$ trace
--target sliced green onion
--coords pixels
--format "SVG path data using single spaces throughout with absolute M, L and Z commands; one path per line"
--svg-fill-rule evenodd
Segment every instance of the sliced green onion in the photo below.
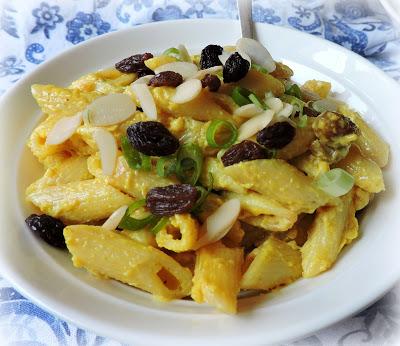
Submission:
M 250 101 L 248 97 L 251 93 L 251 91 L 247 89 L 237 86 L 232 90 L 231 96 L 236 104 L 240 106 L 244 106 L 244 105 L 252 103 L 252 101 Z
M 174 173 L 176 169 L 176 165 L 177 161 L 176 158 L 162 157 L 157 161 L 156 167 L 156 171 L 158 176 L 163 177 L 167 177 Z
M 210 172 L 209 176 L 210 184 L 207 190 L 204 187 L 200 186 L 196 186 L 196 188 L 199 192 L 200 193 L 200 197 L 197 200 L 193 208 L 192 207 L 192 212 L 196 214 L 201 212 L 202 206 L 208 196 L 213 188 L 213 184 L 214 180 L 212 175 Z
M 136 170 L 141 169 L 148 171 L 151 169 L 151 159 L 150 157 L 139 152 L 131 145 L 127 137 L 123 136 L 122 138 L 121 136 L 121 146 L 123 155 L 128 163 L 129 167 Z
M 232 123 L 225 120 L 215 119 L 210 124 L 207 129 L 206 134 L 206 138 L 209 146 L 213 148 L 221 148 L 225 149 L 230 147 L 236 140 L 238 136 L 238 132 L 236 127 Z M 229 135 L 226 139 L 221 142 L 223 143 L 218 143 L 216 138 L 218 134 L 223 128 L 229 131 Z
M 267 157 L 270 159 L 275 159 L 277 156 L 277 149 L 268 149 L 267 152 Z
M 181 146 L 178 152 L 177 156 L 177 160 L 176 173 L 180 180 L 184 183 L 195 185 L 198 180 L 201 173 L 203 162 L 203 157 L 202 152 L 199 146 L 192 143 L 188 143 Z
M 251 102 L 260 108 L 266 110 L 264 109 L 268 109 L 267 108 L 266 104 L 262 101 L 253 93 L 251 93 L 248 97 Z
M 354 177 L 342 169 L 338 168 L 335 168 L 321 175 L 318 179 L 316 183 L 319 188 L 332 196 L 337 197 L 344 195 L 350 191 L 354 185 Z
M 291 95 L 296 97 L 300 99 L 301 99 L 301 95 L 302 96 L 300 87 L 296 84 L 292 84 L 292 85 L 288 87 L 288 88 L 285 92 L 285 94 Z
M 163 52 L 162 55 L 165 55 L 173 57 L 179 60 L 181 60 L 181 54 L 180 50 L 174 47 L 171 47 Z
M 267 74 L 268 74 L 268 70 L 261 66 L 261 65 L 254 63 L 252 63 L 251 66 L 251 68 L 262 73 Z
M 142 219 L 137 219 L 130 216 L 135 211 L 145 206 L 146 202 L 145 198 L 140 200 L 136 201 L 129 206 L 124 216 L 118 226 L 120 228 L 130 230 L 138 230 L 142 229 L 147 226 L 155 224 L 160 218 L 151 214 L 146 217 Z
M 152 233 L 155 234 L 156 234 L 168 224 L 169 220 L 169 218 L 167 217 L 161 217 L 155 225 L 151 230 Z
M 308 120 L 308 116 L 305 114 L 301 114 L 299 117 L 299 119 L 297 125 L 298 128 L 305 128 L 307 126 Z
M 299 112 L 299 122 L 298 127 L 305 127 L 307 123 L 307 118 L 303 113 L 304 108 L 306 105 L 306 103 L 298 98 L 292 95 L 288 95 L 284 94 L 286 95 L 282 95 L 281 99 L 285 102 L 289 103 L 294 106 L 295 112 Z
M 180 44 L 178 47 L 180 54 L 181 60 L 188 62 L 192 62 L 191 58 L 187 49 L 184 45 Z

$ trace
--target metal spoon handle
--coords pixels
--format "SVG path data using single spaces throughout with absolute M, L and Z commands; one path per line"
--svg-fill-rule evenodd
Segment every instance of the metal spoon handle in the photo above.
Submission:
M 237 5 L 239 14 L 239 18 L 241 27 L 241 31 L 242 37 L 251 38 L 253 38 L 252 21 L 252 0 L 237 0 Z

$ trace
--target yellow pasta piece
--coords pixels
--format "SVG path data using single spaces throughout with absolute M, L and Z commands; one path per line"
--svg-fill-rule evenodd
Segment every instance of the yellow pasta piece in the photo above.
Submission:
M 288 66 L 281 62 L 276 62 L 276 68 L 273 72 L 269 73 L 274 77 L 280 79 L 288 79 L 293 76 L 293 70 Z
M 75 181 L 62 185 L 39 187 L 35 189 L 28 188 L 27 200 L 31 202 L 36 206 L 44 213 L 63 220 L 74 223 L 84 223 L 104 219 L 111 215 L 111 213 L 120 207 L 131 203 L 133 199 L 114 188 L 97 179 L 89 179 L 91 180 Z
M 349 220 L 349 209 L 352 204 L 352 192 L 340 198 L 336 206 L 325 207 L 319 208 L 313 223 L 310 229 L 308 238 L 301 250 L 302 254 L 303 277 L 313 277 L 330 268 L 336 260 L 342 246 L 342 242 Z
M 29 194 L 32 189 L 37 189 L 41 186 L 60 185 L 75 181 L 78 181 L 92 179 L 93 177 L 89 172 L 87 168 L 87 157 L 78 156 L 74 156 L 60 161 L 48 168 L 42 178 L 38 180 L 27 189 L 27 194 Z
M 374 161 L 381 167 L 387 166 L 389 155 L 389 147 L 387 143 L 379 136 L 373 128 L 369 126 L 365 120 L 356 112 L 352 111 L 347 105 L 341 105 L 338 109 L 339 112 L 345 115 L 351 119 L 357 126 L 361 132 L 357 139 L 355 143 L 360 150 L 361 154 L 365 157 L 370 159 Z
M 140 229 L 142 230 L 137 230 L 133 231 L 129 230 L 124 230 L 120 231 L 120 233 L 144 245 L 146 245 L 151 246 L 156 248 L 157 244 L 155 239 L 155 235 L 147 229 Z
M 41 109 L 43 113 L 55 116 L 59 119 L 60 117 L 73 115 L 78 112 L 81 111 L 99 95 L 98 93 L 90 93 L 82 92 L 78 89 L 68 89 L 59 87 L 52 85 L 46 85 L 34 84 L 31 88 L 32 94 Z
M 101 166 L 101 162 L 98 154 L 88 157 L 88 166 L 89 172 L 97 178 L 114 187 L 136 198 L 144 198 L 150 189 L 156 187 L 161 187 L 173 184 L 177 182 L 177 180 L 173 178 L 161 178 L 154 171 L 135 170 L 131 169 L 122 155 L 118 156 L 115 170 L 113 176 L 105 176 L 102 171 Z
M 377 193 L 383 191 L 385 188 L 382 171 L 378 165 L 373 161 L 362 156 L 357 148 L 357 147 L 352 146 L 347 156 L 342 160 L 336 164 L 336 166 L 345 170 L 353 176 L 355 180 L 355 184 L 368 192 L 373 193 Z
M 259 247 L 255 249 L 247 256 L 245 265 L 247 269 L 243 275 L 240 286 L 243 289 L 251 289 L 270 290 L 282 285 L 288 284 L 301 277 L 302 270 L 301 265 L 301 253 L 283 241 L 271 236 Z
M 331 83 L 329 82 L 316 80 L 314 79 L 315 80 L 310 80 L 305 82 L 303 86 L 303 88 L 304 88 L 313 92 L 317 94 L 322 98 L 326 98 L 329 94 L 331 89 Z
M 232 91 L 235 86 L 240 86 L 250 90 L 254 93 L 260 98 L 264 98 L 266 92 L 271 92 L 277 97 L 281 96 L 285 92 L 285 88 L 283 82 L 269 74 L 262 73 L 251 68 L 243 79 L 235 83 L 229 83 L 223 84 L 219 90 L 221 92 L 230 95 Z
M 211 186 L 210 174 L 212 175 L 213 181 L 213 187 L 219 190 L 225 190 L 234 192 L 242 194 L 246 194 L 246 188 L 237 183 L 231 176 L 227 174 L 225 168 L 219 159 L 213 158 L 205 158 L 201 175 L 200 180 L 203 185 L 208 187 Z
M 285 208 L 279 203 L 263 195 L 253 192 L 248 192 L 245 194 L 240 194 L 229 192 L 223 195 L 228 199 L 236 198 L 240 200 L 241 206 L 241 214 L 238 218 L 241 220 L 252 225 L 260 227 L 270 231 L 285 231 L 292 227 L 297 219 L 297 214 L 289 209 Z
M 366 207 L 372 198 L 373 196 L 374 195 L 356 186 L 352 189 L 354 189 L 354 203 L 356 211 L 360 210 Z
M 239 291 L 239 287 L 241 275 L 241 268 L 243 260 L 243 253 L 242 249 L 236 248 L 227 248 L 220 241 L 203 247 L 197 251 L 197 255 L 193 280 L 193 286 L 191 296 L 198 303 L 207 303 L 215 307 L 221 311 L 232 314 L 236 313 L 237 309 L 237 295 Z
M 291 142 L 277 152 L 277 158 L 286 160 L 290 160 L 303 154 L 308 151 L 312 143 L 315 138 L 315 134 L 312 128 L 312 124 L 314 119 L 309 117 L 307 126 L 304 128 L 297 128 L 295 136 Z
M 165 55 L 161 55 L 159 56 L 158 56 L 145 60 L 144 64 L 150 69 L 154 71 L 157 68 L 165 64 L 175 62 L 179 60 L 171 56 Z
M 329 171 L 330 167 L 328 162 L 320 158 L 315 156 L 310 153 L 305 154 L 300 156 L 294 159 L 291 163 L 297 168 L 305 173 L 309 176 L 315 179 L 319 177 L 320 175 Z
M 182 252 L 194 249 L 197 242 L 199 225 L 195 219 L 189 214 L 176 214 L 173 216 L 169 217 L 169 223 L 162 229 L 158 233 L 157 231 L 156 240 L 158 247 L 162 247 L 175 252 Z
M 278 202 L 283 206 L 297 214 L 302 212 L 311 213 L 317 208 L 330 202 L 332 197 L 328 195 L 314 186 L 311 179 L 283 160 L 272 159 L 268 160 L 258 160 L 243 162 L 230 166 L 224 168 L 220 170 L 224 176 L 228 176 L 230 180 L 229 184 L 226 183 L 220 184 L 221 176 L 214 180 L 214 189 L 237 190 L 237 186 L 246 189 L 254 191 L 266 196 L 271 199 Z
M 156 299 L 164 301 L 181 298 L 190 294 L 192 274 L 189 269 L 183 267 L 173 259 L 161 251 L 149 246 L 144 245 L 121 234 L 105 230 L 100 226 L 76 225 L 64 228 L 64 235 L 68 249 L 71 253 L 74 266 L 86 268 L 89 272 L 102 277 L 115 279 L 153 294 Z
M 230 113 L 216 102 L 211 92 L 203 89 L 199 96 L 198 96 L 193 100 L 186 103 L 180 104 L 173 103 L 170 99 L 175 93 L 175 88 L 169 87 L 158 87 L 154 88 L 150 88 L 159 112 L 158 114 L 176 117 L 189 117 L 201 121 L 206 121 L 214 119 L 233 119 Z

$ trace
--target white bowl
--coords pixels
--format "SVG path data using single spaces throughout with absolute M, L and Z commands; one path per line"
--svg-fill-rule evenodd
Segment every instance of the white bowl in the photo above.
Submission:
M 295 79 L 300 82 L 313 78 L 331 81 L 335 92 L 344 94 L 351 106 L 357 108 L 391 145 L 391 158 L 389 166 L 385 170 L 386 192 L 378 196 L 364 214 L 361 224 L 361 238 L 344 252 L 332 270 L 316 278 L 299 281 L 277 293 L 241 300 L 239 314 L 235 316 L 223 315 L 206 306 L 187 301 L 177 301 L 167 304 L 155 303 L 149 294 L 112 281 L 102 281 L 72 266 L 69 256 L 64 252 L 51 248 L 31 234 L 23 224 L 27 213 L 23 199 L 23 190 L 37 175 L 38 164 L 24 148 L 24 143 L 39 117 L 39 110 L 30 93 L 30 85 L 34 83 L 50 83 L 65 85 L 84 73 L 111 65 L 122 58 L 141 51 L 158 52 L 183 42 L 195 53 L 208 44 L 233 44 L 239 36 L 239 26 L 237 22 L 213 20 L 188 20 L 145 25 L 102 36 L 79 45 L 43 64 L 23 79 L 1 99 L 0 151 L 3 162 L 0 177 L 2 195 L 0 201 L 0 272 L 25 295 L 40 305 L 65 319 L 103 335 L 131 343 L 175 345 L 246 345 L 275 343 L 301 337 L 333 323 L 363 308 L 383 295 L 400 276 L 397 253 L 400 242 L 400 197 L 395 182 L 400 180 L 399 155 L 400 130 L 398 106 L 400 87 L 366 60 L 336 45 L 312 36 L 280 27 L 259 24 L 255 27 L 258 39 L 268 47 L 275 59 L 288 63 L 295 70 Z

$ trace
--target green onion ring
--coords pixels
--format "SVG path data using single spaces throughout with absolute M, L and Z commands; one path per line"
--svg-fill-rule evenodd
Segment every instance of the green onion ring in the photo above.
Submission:
M 288 88 L 285 92 L 285 94 L 294 96 L 300 99 L 301 99 L 302 93 L 301 95 L 301 90 L 297 84 L 292 84 L 292 85 L 288 87 Z
M 180 180 L 184 183 L 195 185 L 198 180 L 200 176 L 203 164 L 203 155 L 201 150 L 199 146 L 192 143 L 188 143 L 181 146 L 178 151 L 177 158 L 176 173 Z
M 252 103 L 248 98 L 248 96 L 252 93 L 249 90 L 238 86 L 236 86 L 232 91 L 231 96 L 236 104 L 240 106 L 244 106 L 244 105 Z
M 254 63 L 252 63 L 251 66 L 251 68 L 259 72 L 266 74 L 268 74 L 268 70 L 261 66 L 261 65 Z
M 323 174 L 317 180 L 316 184 L 320 189 L 333 196 L 338 197 L 344 195 L 350 191 L 354 185 L 354 178 L 352 175 L 340 168 L 334 168 Z
M 236 128 L 232 123 L 225 120 L 219 119 L 214 119 L 210 124 L 207 129 L 206 134 L 206 138 L 209 146 L 213 148 L 220 148 L 225 149 L 230 147 L 236 140 L 238 136 L 238 132 Z M 218 132 L 223 126 L 230 131 L 230 135 L 228 139 L 224 143 L 220 144 L 217 143 L 215 137 Z
M 142 169 L 148 171 L 151 169 L 151 161 L 150 157 L 141 153 L 134 148 L 133 147 L 126 136 L 122 136 L 121 139 L 121 147 L 123 155 L 127 162 L 130 168 L 134 169 L 135 170 Z
M 251 102 L 260 108 L 265 110 L 267 107 L 264 102 L 259 99 L 254 93 L 251 93 L 248 97 Z
M 158 222 L 159 217 L 152 215 L 152 214 L 142 219 L 137 219 L 130 216 L 134 211 L 145 206 L 146 202 L 145 198 L 134 202 L 129 206 L 125 214 L 117 227 L 124 229 L 131 230 L 139 230 L 149 225 L 152 225 Z
M 161 217 L 155 225 L 151 230 L 152 233 L 155 234 L 156 234 L 168 224 L 169 220 L 169 218 L 167 217 Z
M 174 47 L 171 47 L 163 52 L 162 55 L 170 56 L 179 59 L 177 60 L 181 60 L 181 54 L 180 50 Z
M 177 161 L 176 158 L 161 157 L 157 162 L 156 167 L 156 171 L 158 176 L 163 177 L 167 177 L 174 173 L 176 169 L 176 165 Z

